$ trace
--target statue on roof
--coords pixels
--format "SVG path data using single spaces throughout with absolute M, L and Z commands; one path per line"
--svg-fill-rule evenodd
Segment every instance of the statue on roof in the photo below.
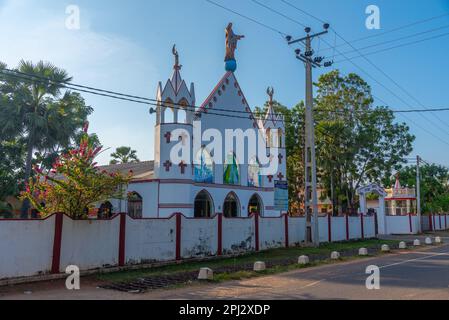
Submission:
M 274 89 L 273 87 L 268 87 L 267 89 L 267 93 L 269 97 L 269 101 L 270 105 L 273 103 Z
M 237 35 L 233 32 L 232 28 L 233 24 L 229 23 L 225 30 L 226 34 L 226 50 L 225 61 L 234 60 L 235 60 L 235 56 L 234 54 L 237 47 L 237 42 L 245 37 L 244 35 Z
M 173 44 L 172 52 L 175 58 L 175 62 L 174 67 L 176 70 L 180 70 L 182 67 L 183 66 L 179 65 L 179 54 L 176 48 L 176 43 L 174 46 Z

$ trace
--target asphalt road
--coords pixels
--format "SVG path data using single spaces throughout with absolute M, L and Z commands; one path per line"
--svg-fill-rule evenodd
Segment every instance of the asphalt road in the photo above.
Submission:
M 97 283 L 84 282 L 82 278 L 81 290 L 75 292 L 66 290 L 62 281 L 29 285 L 22 285 L 9 288 L 0 288 L 0 299 L 151 299 L 251 299 L 396 299 L 449 299 L 449 244 L 436 247 L 428 247 L 424 249 L 403 251 L 377 257 L 358 260 L 293 271 L 287 273 L 219 284 L 193 285 L 178 289 L 166 290 L 159 290 L 142 294 L 131 294 L 101 289 L 97 289 Z M 380 268 L 380 290 L 368 290 L 365 285 L 367 277 L 366 267 L 374 264 Z

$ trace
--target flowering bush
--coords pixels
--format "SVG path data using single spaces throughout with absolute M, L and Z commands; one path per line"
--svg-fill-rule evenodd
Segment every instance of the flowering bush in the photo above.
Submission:
M 127 177 L 119 173 L 109 173 L 105 171 L 101 171 L 98 167 L 95 159 L 102 149 L 102 147 L 95 148 L 89 143 L 88 126 L 87 123 L 84 128 L 84 134 L 79 147 L 59 157 L 54 163 L 51 171 L 46 174 L 40 167 L 34 167 L 35 177 L 30 179 L 26 186 L 26 190 L 21 195 L 21 199 L 29 199 L 32 204 L 44 217 L 56 212 L 63 212 L 75 219 L 80 219 L 87 218 L 89 210 L 93 208 L 95 204 L 110 199 L 121 199 L 124 195 L 123 189 L 130 181 L 132 175 L 131 171 Z

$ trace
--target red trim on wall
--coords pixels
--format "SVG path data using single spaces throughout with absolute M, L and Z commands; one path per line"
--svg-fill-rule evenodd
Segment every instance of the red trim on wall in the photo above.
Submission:
M 361 222 L 361 235 L 363 241 L 365 239 L 364 230 L 364 217 L 363 213 L 360 214 Z
M 51 272 L 52 274 L 56 274 L 60 272 L 60 261 L 61 255 L 62 237 L 63 217 L 63 213 L 56 213 L 55 216 L 55 224 L 54 239 L 53 248 L 52 265 Z
M 349 235 L 349 217 L 348 213 L 345 214 L 346 226 L 346 238 L 348 242 L 350 238 Z
M 217 224 L 218 224 L 218 228 L 217 232 L 218 236 L 217 255 L 220 256 L 221 256 L 223 252 L 222 247 L 222 238 L 223 226 L 222 228 L 223 220 L 223 216 L 220 212 L 217 217 L 218 217 Z
M 288 248 L 289 248 L 289 233 L 288 214 L 286 214 L 284 215 L 285 221 L 285 247 Z
M 124 213 L 121 213 L 120 216 L 119 240 L 119 250 L 118 257 L 119 265 L 120 267 L 125 266 L 125 249 L 126 229 L 126 216 L 128 216 Z
M 255 250 L 258 251 L 259 251 L 259 215 L 257 212 L 255 215 L 254 213 L 255 227 Z
M 413 233 L 412 219 L 412 215 L 413 214 L 409 213 L 409 225 L 410 233 Z
M 332 214 L 329 213 L 328 216 L 328 241 L 331 242 L 332 242 Z
M 182 215 L 179 213 L 177 213 L 176 216 L 176 260 L 181 260 L 181 227 Z

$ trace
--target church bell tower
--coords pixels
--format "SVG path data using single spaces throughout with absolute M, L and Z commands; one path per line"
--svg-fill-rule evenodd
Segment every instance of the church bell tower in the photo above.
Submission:
M 193 176 L 192 171 L 193 156 L 191 153 L 192 148 L 190 146 L 190 154 L 185 161 L 174 161 L 171 157 L 172 148 L 180 143 L 187 146 L 192 145 L 193 123 L 193 118 L 195 110 L 195 97 L 194 84 L 191 82 L 190 91 L 187 87 L 186 82 L 182 79 L 180 71 L 182 67 L 179 63 L 179 55 L 175 45 L 172 50 L 174 58 L 173 74 L 163 88 L 161 82 L 158 83 L 157 94 L 156 124 L 155 131 L 155 153 L 154 175 L 156 179 L 192 179 Z

